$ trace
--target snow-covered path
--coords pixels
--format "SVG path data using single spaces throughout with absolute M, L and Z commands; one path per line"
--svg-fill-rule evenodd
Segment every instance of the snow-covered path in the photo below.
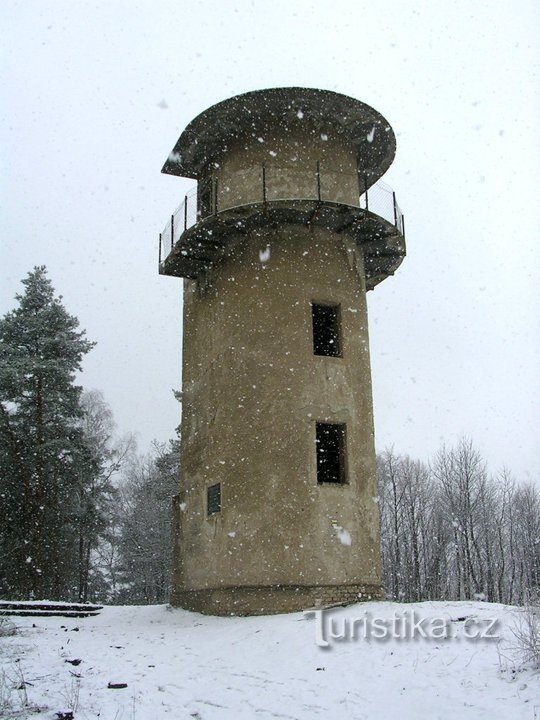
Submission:
M 394 614 L 414 611 L 423 616 L 454 619 L 456 628 L 465 617 L 501 619 L 497 632 L 503 637 L 502 646 L 493 640 L 431 639 L 342 640 L 325 649 L 315 644 L 315 620 L 299 614 L 245 618 L 214 618 L 160 606 L 106 607 L 99 616 L 77 620 L 62 618 L 16 618 L 19 631 L 15 636 L 0 639 L 0 662 L 5 674 L 4 689 L 15 708 L 23 691 L 8 689 L 24 676 L 29 701 L 44 711 L 27 717 L 56 718 L 56 712 L 76 708 L 75 719 L 126 720 L 151 720 L 161 718 L 212 720 L 260 720 L 281 719 L 368 720 L 455 720 L 461 718 L 529 720 L 540 718 L 540 675 L 529 670 L 501 672 L 500 652 L 511 637 L 508 627 L 514 616 L 514 609 L 480 602 L 399 604 L 374 602 L 331 611 L 338 624 L 370 613 L 372 617 L 391 618 Z M 127 683 L 127 689 L 108 689 L 108 683 Z M 77 666 L 65 661 L 81 659 Z

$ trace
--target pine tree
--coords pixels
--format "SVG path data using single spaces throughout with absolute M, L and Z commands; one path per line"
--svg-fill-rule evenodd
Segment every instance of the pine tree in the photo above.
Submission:
M 36 267 L 23 281 L 25 292 L 15 296 L 19 306 L 0 320 L 0 519 L 0 592 L 11 597 L 46 597 L 59 599 L 70 594 L 70 569 L 76 544 L 73 540 L 73 517 L 76 513 L 78 485 L 83 465 L 87 469 L 97 462 L 84 438 L 82 427 L 80 401 L 81 388 L 75 384 L 75 373 L 80 370 L 82 358 L 94 346 L 78 328 L 78 320 L 67 312 L 47 276 L 45 267 Z

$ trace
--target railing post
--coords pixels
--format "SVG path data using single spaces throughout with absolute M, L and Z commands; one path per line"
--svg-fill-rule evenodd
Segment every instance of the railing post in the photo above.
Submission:
M 321 199 L 321 192 L 320 171 L 320 163 L 321 162 L 317 161 L 317 168 L 316 172 L 317 184 L 317 192 L 318 200 L 320 203 Z
M 368 190 L 368 187 L 367 174 L 364 174 L 364 186 L 366 201 L 366 211 L 369 211 Z
M 187 213 L 188 201 L 188 197 L 186 193 L 184 201 L 184 231 L 187 230 Z
M 402 213 L 401 217 L 402 233 L 402 234 L 405 239 L 405 223 L 404 216 Z
M 266 193 L 266 172 L 265 165 L 263 162 L 262 167 L 262 173 L 263 193 L 263 201 L 266 205 L 267 200 Z
M 171 215 L 171 250 L 172 250 L 174 243 L 174 215 L 175 214 Z
M 159 256 L 158 254 L 159 261 L 159 265 L 161 265 L 162 244 L 162 235 L 163 234 L 159 233 Z
M 214 215 L 218 214 L 217 213 L 218 201 L 218 178 L 214 178 Z
M 393 202 L 394 220 L 394 224 L 397 229 L 398 226 L 397 205 L 396 198 L 396 193 L 392 191 L 393 198 Z

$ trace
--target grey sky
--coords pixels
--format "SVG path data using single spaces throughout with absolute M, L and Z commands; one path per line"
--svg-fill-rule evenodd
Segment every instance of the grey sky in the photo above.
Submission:
M 97 345 L 85 361 L 83 385 L 102 389 L 112 407 L 120 432 L 139 431 L 140 448 L 172 436 L 180 414 L 170 389 L 180 387 L 181 339 L 181 280 L 157 275 L 157 235 L 193 182 L 159 174 L 161 166 L 185 125 L 207 106 L 240 92 L 274 86 L 300 85 L 340 91 L 370 104 L 392 123 L 398 142 L 396 161 L 384 179 L 393 186 L 406 217 L 408 255 L 398 272 L 369 295 L 377 448 L 394 443 L 395 449 L 426 460 L 444 440 L 451 445 L 461 433 L 472 437 L 495 471 L 505 463 L 520 479 L 539 478 L 540 354 L 540 201 L 540 76 L 540 6 L 536 0 L 376 2 L 234 1 L 227 2 L 32 0 L 4 3 L 2 7 L 2 256 L 0 314 L 11 308 L 22 278 L 34 264 L 46 264 L 56 289 Z

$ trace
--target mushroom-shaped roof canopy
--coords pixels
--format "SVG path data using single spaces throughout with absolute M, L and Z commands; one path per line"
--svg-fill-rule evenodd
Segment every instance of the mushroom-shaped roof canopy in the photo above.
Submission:
M 396 142 L 392 128 L 382 115 L 369 106 L 351 97 L 333 91 L 293 87 L 258 90 L 235 96 L 214 105 L 197 116 L 182 133 L 162 169 L 163 173 L 198 179 L 209 162 L 220 157 L 230 143 L 244 137 L 259 136 L 278 123 L 286 135 L 288 130 L 302 133 L 318 139 L 322 136 L 341 138 L 355 149 L 361 170 L 371 178 L 372 182 L 381 177 L 391 164 L 395 154 Z

